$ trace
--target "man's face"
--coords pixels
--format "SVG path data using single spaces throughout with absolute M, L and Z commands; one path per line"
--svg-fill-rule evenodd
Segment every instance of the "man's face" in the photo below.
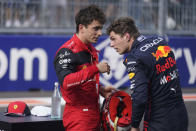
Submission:
M 127 37 L 126 39 L 126 35 L 122 36 L 118 34 L 117 34 L 112 31 L 110 34 L 110 36 L 109 36 L 111 41 L 110 42 L 110 46 L 114 48 L 116 51 L 117 52 L 121 55 L 127 53 L 129 51 L 130 47 L 129 41 Z
M 99 21 L 94 20 L 93 22 L 86 27 L 84 25 L 81 31 L 83 32 L 83 39 L 86 44 L 92 43 L 96 43 L 97 42 L 99 37 L 102 35 L 102 31 L 103 25 L 98 22 Z

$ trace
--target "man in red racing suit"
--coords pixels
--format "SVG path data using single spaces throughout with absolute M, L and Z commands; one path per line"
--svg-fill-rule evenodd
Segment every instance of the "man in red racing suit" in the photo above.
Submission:
M 63 123 L 65 127 L 66 131 L 98 131 L 100 127 L 99 92 L 106 98 L 114 88 L 110 87 L 104 87 L 99 85 L 99 72 L 104 73 L 106 72 L 109 73 L 110 69 L 109 65 L 105 62 L 98 63 L 98 51 L 90 43 L 96 43 L 98 39 L 102 34 L 101 30 L 103 25 L 105 21 L 105 16 L 101 10 L 96 6 L 92 5 L 79 11 L 79 12 L 76 16 L 76 23 L 77 31 L 71 39 L 61 46 L 57 52 L 54 62 L 56 73 L 59 81 L 61 85 L 61 89 L 62 95 L 66 103 L 63 116 Z M 87 20 L 82 18 L 88 18 Z

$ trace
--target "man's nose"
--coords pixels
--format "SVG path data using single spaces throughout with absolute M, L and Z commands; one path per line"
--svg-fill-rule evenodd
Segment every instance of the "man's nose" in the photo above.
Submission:
M 111 41 L 110 42 L 110 46 L 113 47 L 114 47 L 114 43 Z
M 102 34 L 102 30 L 98 30 L 98 35 L 101 36 Z

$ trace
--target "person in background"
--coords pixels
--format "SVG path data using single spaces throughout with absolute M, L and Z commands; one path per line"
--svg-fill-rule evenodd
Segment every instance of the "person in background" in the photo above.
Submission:
M 129 77 L 131 84 L 129 89 L 132 99 L 132 127 L 131 131 L 140 131 L 139 126 L 141 121 L 144 113 L 144 131 L 188 131 L 188 117 L 186 108 L 182 97 L 182 93 L 180 85 L 179 77 L 175 59 L 173 52 L 164 38 L 159 36 L 148 36 L 148 37 L 141 35 L 137 28 L 133 19 L 128 17 L 124 17 L 117 19 L 111 23 L 107 29 L 107 33 L 109 36 L 111 41 L 110 46 L 114 48 L 120 55 L 125 54 L 127 55 L 123 63 L 126 66 Z
M 68 4 L 67 6 L 68 3 L 67 0 L 44 0 L 43 3 L 45 5 L 45 9 L 48 13 L 49 15 L 47 17 L 49 26 L 48 24 L 48 26 L 55 28 L 61 28 L 65 26 L 67 22 L 68 17 L 65 15 L 68 13 L 66 7 L 67 9 Z
M 22 7 L 21 5 L 23 1 L 21 0 L 16 0 L 14 1 L 8 0 L 6 1 L 5 1 L 3 5 L 5 9 L 5 27 L 7 28 L 14 27 L 18 28 L 21 27 L 21 23 L 20 18 L 21 14 L 20 11 Z
M 60 47 L 56 54 L 54 61 L 54 65 L 58 79 L 61 85 L 61 92 L 66 104 L 64 111 L 63 118 L 63 123 L 66 131 L 99 131 L 100 127 L 100 112 L 99 97 L 99 93 L 104 97 L 108 97 L 115 88 L 108 86 L 109 87 L 104 87 L 99 84 L 99 73 L 110 73 L 110 66 L 105 62 L 98 63 L 98 51 L 93 47 L 91 43 L 97 43 L 98 39 L 102 34 L 102 27 L 106 20 L 105 15 L 99 7 L 94 5 L 91 5 L 82 9 L 77 13 L 75 17 L 76 27 L 76 32 L 73 37 Z

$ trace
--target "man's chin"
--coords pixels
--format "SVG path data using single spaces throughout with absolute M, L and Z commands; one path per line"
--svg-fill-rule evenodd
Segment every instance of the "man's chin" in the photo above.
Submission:
M 98 41 L 99 40 L 95 41 L 90 42 L 92 43 L 97 43 Z
M 125 53 L 125 52 L 116 52 L 120 55 L 126 54 Z
M 116 51 L 120 56 L 122 53 L 116 50 Z

